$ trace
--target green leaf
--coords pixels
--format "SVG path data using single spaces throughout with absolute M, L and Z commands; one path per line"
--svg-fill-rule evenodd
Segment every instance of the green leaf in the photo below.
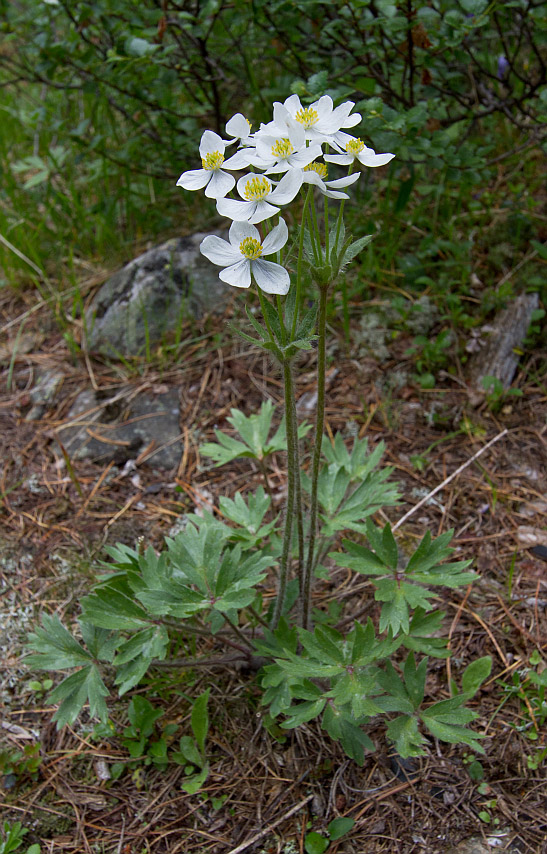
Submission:
M 210 687 L 199 696 L 193 703 L 191 715 L 191 725 L 200 752 L 204 755 L 205 745 L 205 741 L 207 736 L 209 725 L 209 721 L 207 709 L 207 705 L 210 692 Z
M 308 702 L 304 702 L 291 707 L 288 713 L 289 717 L 280 726 L 285 729 L 294 728 L 317 717 L 323 710 L 327 702 L 325 697 L 317 700 Z
M 137 695 L 131 699 L 128 709 L 128 717 L 130 722 L 133 726 L 140 736 L 149 737 L 153 732 L 156 721 L 163 716 L 163 710 L 157 709 L 144 697 Z
M 466 728 L 466 727 L 454 724 L 447 724 L 428 716 L 422 716 L 423 722 L 432 735 L 442 741 L 455 744 L 466 744 L 479 753 L 484 754 L 484 748 L 477 742 L 484 736 Z
M 335 841 L 339 839 L 351 830 L 355 823 L 354 819 L 347 817 L 340 817 L 333 820 L 329 823 L 327 828 L 331 841 Z
M 410 652 L 406 660 L 403 673 L 405 684 L 409 697 L 416 709 L 422 702 L 424 697 L 426 673 L 427 673 L 427 658 L 424 658 L 417 668 L 415 662 L 414 653 Z
M 344 250 L 340 260 L 340 264 L 345 266 L 348 263 L 355 257 L 373 240 L 375 235 L 367 235 L 351 243 Z
M 199 750 L 194 739 L 189 736 L 181 736 L 179 744 L 179 752 L 173 754 L 173 760 L 180 764 L 184 764 L 189 763 L 201 769 L 204 763 L 202 755 Z
M 304 840 L 304 845 L 306 854 L 324 854 L 329 845 L 329 840 L 324 837 L 315 831 L 307 833 Z
M 209 766 L 205 765 L 199 773 L 187 777 L 181 785 L 181 789 L 189 794 L 194 794 L 200 790 L 206 781 L 209 773 Z
M 137 630 L 151 625 L 147 613 L 133 599 L 121 592 L 110 587 L 106 586 L 97 589 L 91 594 L 82 600 L 82 615 L 83 619 L 101 628 L 123 630 Z
M 397 751 L 402 758 L 423 755 L 426 742 L 422 735 L 420 734 L 417 721 L 414 717 L 405 715 L 396 718 L 388 722 L 387 729 L 388 738 L 395 743 Z
M 471 698 L 476 694 L 482 684 L 490 675 L 492 667 L 492 660 L 491 656 L 484 656 L 474 661 L 466 667 L 462 677 L 462 690 L 466 697 Z
M 72 635 L 61 623 L 56 615 L 51 616 L 44 613 L 42 617 L 42 626 L 29 636 L 28 648 L 36 652 L 26 658 L 26 663 L 33 667 L 46 670 L 62 670 L 89 663 L 92 659 L 92 655 L 80 645 Z
M 48 698 L 50 702 L 55 703 L 61 701 L 60 707 L 52 718 L 57 724 L 59 730 L 65 725 L 74 723 L 84 705 L 89 702 L 91 717 L 97 716 L 104 723 L 108 718 L 108 712 L 104 698 L 110 694 L 105 686 L 96 667 L 92 665 L 87 665 L 69 676 L 58 685 L 51 693 Z

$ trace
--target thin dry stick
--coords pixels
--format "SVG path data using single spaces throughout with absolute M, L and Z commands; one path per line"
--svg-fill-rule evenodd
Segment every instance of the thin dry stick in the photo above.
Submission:
M 244 851 L 252 845 L 267 836 L 271 831 L 285 820 L 300 810 L 305 806 L 313 799 L 314 795 L 309 795 L 304 799 L 293 807 L 285 814 L 249 839 L 227 853 L 230 854 L 239 854 Z
M 474 455 L 462 465 L 440 484 L 414 506 L 392 527 L 392 532 L 397 529 L 412 515 L 442 489 L 470 465 L 498 440 L 502 438 L 508 433 L 508 429 L 505 428 Z

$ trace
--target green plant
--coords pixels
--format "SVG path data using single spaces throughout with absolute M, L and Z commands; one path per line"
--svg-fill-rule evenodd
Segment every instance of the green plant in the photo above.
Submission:
M 21 822 L 16 822 L 12 824 L 6 821 L 3 825 L 3 838 L 0 842 L 0 854 L 10 854 L 20 848 L 23 843 L 24 836 L 28 833 L 28 829 L 22 827 Z M 40 854 L 41 848 L 39 844 L 33 844 L 26 849 L 26 854 Z
M 514 388 L 505 389 L 501 381 L 496 376 L 484 376 L 481 380 L 481 384 L 486 394 L 486 401 L 492 412 L 498 412 L 506 402 L 509 397 L 516 396 L 522 396 L 522 389 Z
M 6 750 L 0 751 L 0 775 L 4 777 L 4 784 L 5 788 L 11 788 L 20 783 L 24 783 L 29 779 L 36 780 L 38 775 L 38 770 L 42 761 L 40 750 L 40 745 L 36 743 L 31 743 L 26 745 L 22 750 Z
M 266 463 L 274 451 L 287 451 L 287 496 L 284 516 L 279 520 L 264 489 L 219 500 L 219 512 L 187 516 L 185 528 L 159 551 L 119 545 L 106 549 L 113 562 L 83 602 L 78 634 L 69 632 L 56 617 L 47 616 L 30 639 L 30 664 L 45 669 L 74 671 L 52 690 L 51 700 L 60 704 L 54 717 L 59 726 L 73 722 L 84 704 L 103 722 L 108 718 L 106 671 L 122 696 L 137 686 L 151 667 L 221 667 L 238 662 L 260 669 L 262 700 L 272 721 L 282 716 L 281 729 L 288 730 L 315 719 L 359 765 L 374 745 L 365 728 L 374 719 L 383 718 L 387 736 L 402 757 L 422 755 L 431 737 L 482 751 L 480 735 L 467 727 L 478 715 L 466 705 L 490 673 L 490 658 L 479 659 L 464 670 L 461 689 L 450 684 L 450 695 L 430 701 L 425 695 L 428 659 L 449 657 L 446 639 L 441 636 L 444 613 L 435 607 L 440 588 L 456 588 L 474 581 L 469 560 L 452 560 L 451 530 L 433 539 L 428 531 L 412 549 L 398 543 L 389 522 L 378 528 L 372 518 L 380 511 L 398 506 L 399 493 L 390 468 L 380 466 L 385 446 L 370 447 L 366 438 L 355 438 L 350 450 L 339 432 L 330 443 L 323 438 L 325 428 L 328 299 L 344 269 L 373 240 L 370 234 L 355 239 L 346 232 L 343 215 L 347 188 L 359 178 L 359 166 L 379 167 L 392 161 L 392 153 L 378 154 L 341 129 L 355 126 L 352 101 L 335 108 L 329 95 L 304 106 L 296 94 L 274 107 L 274 119 L 252 135 L 248 121 L 238 113 L 226 125 L 226 135 L 241 143 L 232 157 L 225 157 L 228 141 L 207 129 L 200 139 L 201 169 L 185 171 L 176 183 L 186 189 L 203 189 L 232 222 L 228 241 L 211 234 L 202 240 L 201 253 L 221 268 L 220 279 L 243 290 L 256 282 L 261 316 L 248 310 L 249 332 L 238 329 L 240 336 L 273 360 L 284 379 L 285 422 L 270 439 L 274 409 L 267 403 L 251 417 L 233 409 L 229 420 L 239 439 L 216 432 L 217 444 L 208 443 L 206 452 L 219 464 L 243 457 L 260 462 L 268 485 Z M 365 577 L 378 604 L 378 620 L 344 619 L 342 610 L 312 611 L 312 593 L 316 577 L 331 578 L 336 565 Z M 208 728 L 207 691 L 194 702 L 191 721 L 194 738 L 185 735 L 172 758 L 189 766 L 186 791 L 197 791 L 209 773 L 203 746 Z M 131 702 L 130 725 L 122 736 L 135 759 L 147 756 L 158 764 L 168 761 L 166 742 L 150 740 L 160 711 L 138 695 Z M 293 374 L 301 354 L 317 343 L 317 410 L 311 441 L 305 444 L 307 430 L 298 425 Z M 292 241 L 280 210 L 301 194 L 294 207 L 301 223 Z M 226 651 L 220 655 L 193 655 L 203 637 Z M 237 182 L 238 199 L 227 197 L 236 184 L 230 170 L 255 168 Z M 347 165 L 347 175 L 331 180 L 325 170 Z M 187 654 L 176 660 L 170 654 L 175 641 Z M 318 304 L 308 305 L 308 290 L 314 287 Z M 318 213 L 314 190 L 324 199 Z M 333 214 L 330 199 L 341 202 Z M 283 175 L 275 185 L 269 175 Z M 310 466 L 302 466 L 304 449 Z
M 327 849 L 331 843 L 340 839 L 351 830 L 355 822 L 350 818 L 339 817 L 333 820 L 327 825 L 327 836 L 314 831 L 308 832 L 304 839 L 304 845 L 306 854 L 323 854 Z
M 539 652 L 535 650 L 530 657 L 528 665 L 513 671 L 510 682 L 498 680 L 497 684 L 501 687 L 506 700 L 513 698 L 519 699 L 521 715 L 524 719 L 524 723 L 516 724 L 511 724 L 517 731 L 522 733 L 531 741 L 537 741 L 547 720 L 547 667 Z M 546 754 L 543 750 L 543 759 Z

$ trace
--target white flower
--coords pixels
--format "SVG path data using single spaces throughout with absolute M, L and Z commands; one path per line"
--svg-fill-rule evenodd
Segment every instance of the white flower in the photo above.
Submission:
M 253 165 L 266 170 L 266 174 L 285 172 L 291 169 L 302 169 L 322 154 L 321 146 L 316 144 L 305 147 L 305 129 L 300 129 L 302 136 L 302 143 L 293 143 L 292 137 L 280 137 L 263 135 L 256 138 L 256 150 L 257 158 L 252 160 Z
M 293 200 L 302 185 L 302 171 L 298 169 L 290 169 L 275 188 L 270 178 L 250 173 L 240 178 L 237 184 L 238 193 L 246 201 L 241 201 L 223 198 L 219 198 L 217 202 L 217 209 L 220 214 L 236 221 L 244 221 L 252 223 L 259 223 L 280 211 L 278 205 L 286 205 Z
M 226 134 L 233 138 L 226 144 L 231 144 L 237 140 L 241 140 L 242 144 L 247 144 L 247 141 L 251 133 L 251 123 L 241 113 L 237 113 L 226 123 Z
M 294 94 L 285 100 L 283 105 L 274 104 L 274 117 L 278 108 L 278 122 L 282 116 L 278 106 L 283 106 L 290 118 L 304 127 L 306 134 L 306 139 L 316 143 L 329 142 L 330 137 L 339 132 L 343 128 L 353 127 L 361 121 L 361 114 L 349 115 L 354 106 L 353 102 L 348 101 L 334 108 L 332 98 L 327 95 L 323 96 L 317 101 L 307 107 L 303 107 L 298 96 Z
M 207 129 L 202 136 L 199 148 L 203 169 L 184 172 L 177 181 L 177 185 L 189 190 L 197 190 L 205 187 L 205 195 L 211 198 L 219 199 L 225 196 L 235 185 L 235 178 L 223 171 L 221 167 L 237 170 L 248 166 L 249 162 L 245 152 L 239 151 L 227 160 L 224 160 L 225 142 L 219 135 Z
M 347 194 L 339 191 L 340 188 L 348 186 L 354 183 L 360 176 L 360 172 L 334 180 L 326 180 L 327 174 L 327 165 L 322 163 L 313 162 L 304 168 L 303 173 L 303 181 L 306 183 L 311 183 L 318 187 L 321 193 L 329 198 L 340 199 L 346 199 L 350 197 Z
M 360 139 L 344 134 L 340 134 L 339 139 L 345 146 L 346 154 L 332 155 L 325 155 L 325 160 L 331 162 L 342 165 L 348 165 L 357 160 L 363 165 L 369 167 L 377 167 L 382 166 L 390 162 L 395 155 L 390 153 L 376 154 L 373 149 L 367 147 Z
M 272 229 L 262 243 L 258 229 L 246 222 L 233 222 L 229 231 L 229 242 L 213 235 L 206 236 L 200 246 L 201 253 L 215 264 L 225 267 L 218 275 L 221 280 L 238 288 L 248 288 L 251 283 L 251 273 L 260 288 L 267 293 L 284 295 L 288 292 L 290 284 L 289 274 L 285 268 L 276 263 L 263 260 L 261 256 L 274 254 L 284 246 L 288 238 L 288 227 L 282 219 L 277 226 Z

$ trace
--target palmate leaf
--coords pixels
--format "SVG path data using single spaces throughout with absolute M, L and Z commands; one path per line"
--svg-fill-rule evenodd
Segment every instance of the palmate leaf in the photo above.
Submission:
M 26 658 L 26 663 L 30 666 L 45 670 L 62 670 L 84 665 L 93 661 L 93 655 L 82 646 L 62 624 L 57 616 L 44 613 L 42 617 L 42 627 L 38 627 L 35 633 L 30 633 L 27 648 L 35 652 Z
M 108 586 L 101 586 L 82 600 L 82 612 L 83 620 L 104 629 L 131 630 L 138 630 L 148 626 L 150 622 L 147 614 L 133 598 L 128 596 L 123 593 Z
M 354 719 L 350 713 L 336 710 L 329 704 L 325 708 L 322 719 L 322 726 L 333 739 L 340 741 L 344 750 L 348 756 L 356 761 L 358 765 L 362 766 L 364 762 L 364 750 L 374 751 L 375 747 L 369 736 L 364 733 L 360 726 L 369 719 Z
M 31 666 L 46 670 L 62 670 L 84 665 L 91 663 L 95 660 L 111 662 L 119 639 L 118 634 L 98 628 L 93 625 L 87 623 L 83 620 L 79 622 L 83 640 L 87 648 L 81 645 L 62 624 L 56 615 L 48 615 L 44 613 L 42 617 L 42 626 L 29 636 L 27 648 L 33 650 L 34 654 L 29 655 L 25 660 Z
M 84 705 L 89 703 L 91 717 L 98 717 L 104 724 L 108 718 L 108 711 L 105 700 L 109 693 L 101 678 L 98 670 L 95 665 L 90 664 L 83 667 L 65 679 L 50 693 L 48 700 L 53 703 L 61 702 L 59 708 L 52 718 L 57 724 L 57 728 L 61 729 L 65 725 L 74 723 Z
M 218 443 L 207 443 L 200 447 L 201 454 L 214 458 L 216 465 L 222 465 L 240 457 L 245 457 L 262 460 L 276 451 L 286 450 L 286 435 L 284 419 L 273 436 L 269 438 L 274 407 L 271 401 L 267 401 L 262 404 L 258 413 L 247 416 L 237 409 L 231 409 L 231 415 L 227 420 L 239 434 L 239 439 L 229 436 L 219 430 L 214 430 Z M 303 438 L 312 426 L 301 423 L 298 428 L 298 438 Z
M 391 473 L 391 469 L 387 468 L 380 471 L 375 471 L 368 475 L 365 479 L 343 502 L 332 517 L 326 518 L 323 514 L 321 517 L 323 521 L 322 532 L 325 536 L 331 536 L 338 531 L 347 529 L 368 535 L 367 526 L 362 522 L 382 507 L 397 505 L 399 498 L 399 493 L 396 485 L 385 482 Z M 347 477 L 345 471 L 339 470 Z
M 388 723 L 387 728 L 387 732 L 388 738 L 394 742 L 398 754 L 403 758 L 414 757 L 423 755 L 426 742 L 418 728 L 418 721 L 414 716 L 404 715 L 396 718 Z
M 362 481 L 378 466 L 385 451 L 385 442 L 380 442 L 371 454 L 368 450 L 368 440 L 355 437 L 352 450 L 350 454 L 340 433 L 336 433 L 333 444 L 325 440 L 323 446 L 323 453 L 329 464 L 332 464 L 344 469 L 349 476 L 351 481 Z

